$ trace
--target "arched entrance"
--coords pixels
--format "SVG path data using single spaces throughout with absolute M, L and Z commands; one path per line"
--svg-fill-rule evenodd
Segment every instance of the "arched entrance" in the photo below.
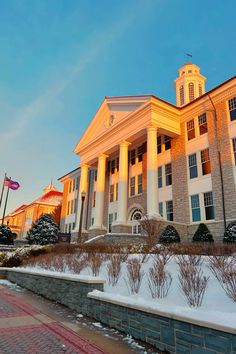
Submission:
M 136 208 L 132 210 L 130 216 L 130 220 L 132 227 L 132 233 L 135 234 L 141 234 L 141 226 L 139 222 L 139 221 L 142 217 L 142 213 L 141 209 Z

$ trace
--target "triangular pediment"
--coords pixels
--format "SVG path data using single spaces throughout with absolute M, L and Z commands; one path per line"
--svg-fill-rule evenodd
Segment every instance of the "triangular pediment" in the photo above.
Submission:
M 86 130 L 73 151 L 78 154 L 84 147 L 92 142 L 94 142 L 102 136 L 106 134 L 113 128 L 118 127 L 121 122 L 131 113 L 137 110 L 144 105 L 150 100 L 151 96 L 147 95 L 140 96 L 135 96 L 113 97 L 106 97 Z

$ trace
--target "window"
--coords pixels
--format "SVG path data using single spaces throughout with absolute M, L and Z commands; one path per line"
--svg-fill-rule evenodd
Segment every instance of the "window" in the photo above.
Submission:
M 157 152 L 158 154 L 162 152 L 162 138 L 163 137 L 159 136 L 157 138 Z
M 70 215 L 70 201 L 68 201 L 67 206 L 67 215 Z
M 70 181 L 69 184 L 69 194 L 72 190 L 72 181 Z
M 96 190 L 95 192 L 94 190 L 93 195 L 92 207 L 95 207 L 96 203 Z
M 189 83 L 188 87 L 189 89 L 189 100 L 190 102 L 194 100 L 194 84 L 193 83 Z
M 197 162 L 196 153 L 194 154 L 192 154 L 188 156 L 189 164 L 189 175 L 190 179 L 192 179 L 198 177 L 197 164 Z
M 135 165 L 136 153 L 135 149 L 133 149 L 132 151 L 131 149 L 130 155 L 130 159 L 131 165 Z
M 75 189 L 75 179 L 73 179 L 72 182 L 72 191 L 76 190 Z
M 112 160 L 111 163 L 111 174 L 114 174 L 115 172 L 115 160 Z
M 108 221 L 108 231 L 111 232 L 111 228 L 113 221 L 113 214 L 109 214 Z
M 77 197 L 74 201 L 74 212 L 76 215 L 77 211 L 78 201 Z
M 234 156 L 235 166 L 236 164 L 236 138 L 233 138 L 232 140 L 233 148 Z
M 193 119 L 187 122 L 187 135 L 188 141 L 194 139 L 195 137 L 195 132 L 194 119 Z
M 171 138 L 170 137 L 165 135 L 164 137 L 165 149 L 166 150 L 172 149 L 171 148 Z
M 162 188 L 162 166 L 161 166 L 159 167 L 158 168 L 158 188 Z
M 69 229 L 68 232 L 71 233 L 71 224 L 67 224 L 69 225 Z
M 113 202 L 114 200 L 114 184 L 112 185 L 110 185 L 110 202 Z
M 130 180 L 130 196 L 134 196 L 135 194 L 135 177 L 131 177 Z
M 183 105 L 184 103 L 184 87 L 182 84 L 180 87 L 180 105 Z
M 167 201 L 166 204 L 166 217 L 168 221 L 173 221 L 173 201 L 171 200 L 172 201 Z
M 138 151 L 137 149 L 138 153 L 138 162 L 142 162 L 143 154 L 143 146 L 138 147 Z
M 205 212 L 205 216 L 206 220 L 209 220 L 214 219 L 215 215 L 214 208 L 213 200 L 213 196 L 212 192 L 207 192 L 205 193 L 204 194 L 204 200 Z
M 114 215 L 114 219 L 116 222 L 117 218 L 117 212 L 115 212 Z
M 142 192 L 142 174 L 141 174 L 137 176 L 138 178 L 138 194 L 141 194 Z
M 94 217 L 92 217 L 91 220 L 91 225 L 94 225 Z
M 199 132 L 200 135 L 202 135 L 208 132 L 207 123 L 206 113 L 201 114 L 203 115 L 198 116 Z
M 118 183 L 116 183 L 116 196 L 115 200 L 118 201 Z
M 211 173 L 211 169 L 209 155 L 209 149 L 205 149 L 201 151 L 201 155 L 202 171 L 202 175 L 205 175 Z
M 230 118 L 232 122 L 233 121 L 236 120 L 236 95 L 235 97 L 229 100 L 228 102 L 230 114 Z
M 94 180 L 96 183 L 97 179 L 97 170 L 95 170 L 94 173 Z
M 203 95 L 202 94 L 202 85 L 200 83 L 198 86 L 199 92 L 199 96 Z
M 159 212 L 160 216 L 164 217 L 163 216 L 163 202 L 159 202 Z
M 75 227 L 75 222 L 73 222 L 73 227 L 72 225 L 74 231 Z
M 132 233 L 135 234 L 141 234 L 141 226 L 139 222 L 139 219 L 140 221 L 142 217 L 142 213 L 140 209 L 135 209 L 131 216 L 132 226 Z
M 167 164 L 165 166 L 166 185 L 167 186 L 168 186 L 172 184 L 172 172 L 171 163 Z
M 199 195 L 197 193 L 196 195 L 192 195 L 191 198 L 191 202 L 192 216 L 192 220 L 193 222 L 198 221 L 202 220 L 201 219 L 200 210 Z
M 67 233 L 67 227 L 68 225 L 66 223 L 65 228 L 65 233 Z
M 79 178 L 77 176 L 76 181 L 76 190 L 78 190 L 79 186 Z
M 70 214 L 74 213 L 73 212 L 73 208 L 74 200 L 71 200 L 71 205 Z
M 118 173 L 119 169 L 119 156 L 116 160 L 116 170 Z

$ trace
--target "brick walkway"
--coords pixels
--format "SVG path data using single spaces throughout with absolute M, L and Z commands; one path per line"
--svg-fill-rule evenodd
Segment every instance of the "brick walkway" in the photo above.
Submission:
M 106 353 L 100 349 L 95 345 L 82 338 L 78 334 L 42 313 L 36 308 L 31 305 L 27 304 L 9 291 L 4 287 L 0 285 L 0 354 L 73 354 L 77 353 L 100 354 Z

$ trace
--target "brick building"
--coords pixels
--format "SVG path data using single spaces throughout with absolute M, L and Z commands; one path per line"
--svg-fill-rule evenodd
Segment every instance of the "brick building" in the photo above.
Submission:
M 17 234 L 17 239 L 23 239 L 27 234 L 27 232 L 35 221 L 43 214 L 53 214 L 55 221 L 59 224 L 60 220 L 62 197 L 62 192 L 59 191 L 51 184 L 44 188 L 42 195 L 32 202 L 28 204 L 24 204 L 19 207 L 12 212 L 5 216 L 4 221 L 5 224 L 8 224 L 12 231 Z M 2 222 L 1 218 L 0 222 Z
M 153 217 L 162 217 L 163 224 L 174 223 L 183 239 L 190 239 L 201 221 L 206 223 L 217 241 L 222 239 L 225 225 L 236 217 L 236 76 L 231 78 L 209 91 L 205 93 L 205 78 L 196 64 L 187 63 L 178 70 L 178 76 L 175 82 L 176 106 L 153 95 L 106 97 L 74 150 L 79 155 L 81 163 L 80 167 L 59 179 L 64 185 L 61 225 L 62 231 L 71 231 L 75 240 L 78 234 L 81 205 L 81 191 L 86 193 L 83 221 L 83 233 L 91 237 L 102 234 L 111 233 L 137 234 L 141 232 L 138 221 L 144 212 Z

